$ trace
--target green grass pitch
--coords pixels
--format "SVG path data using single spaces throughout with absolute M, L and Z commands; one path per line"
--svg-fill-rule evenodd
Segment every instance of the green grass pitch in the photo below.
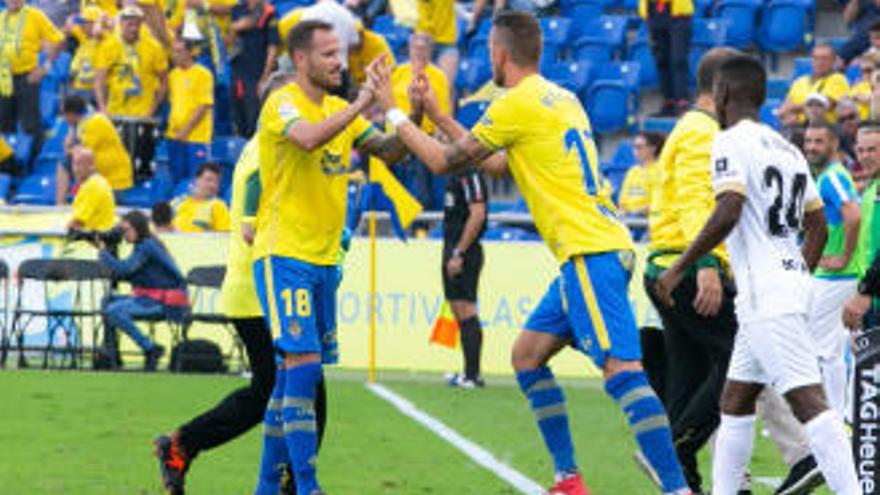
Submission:
M 151 439 L 210 406 L 229 391 L 246 383 L 242 378 L 227 376 L 185 376 L 168 374 L 1 371 L 0 376 L 0 493 L 18 494 L 115 495 L 163 494 L 151 445 Z M 410 420 L 364 387 L 364 373 L 330 371 L 328 380 L 330 421 L 319 463 L 319 476 L 330 495 L 498 495 L 518 493 L 426 429 Z M 542 485 L 550 484 L 551 465 L 524 399 L 510 378 L 491 378 L 485 391 L 448 390 L 437 375 L 381 374 L 380 382 Z M 579 461 L 593 495 L 649 495 L 657 492 L 630 460 L 634 446 L 622 417 L 595 380 L 564 381 Z M 254 488 L 261 446 L 259 428 L 227 445 L 200 455 L 188 476 L 188 495 L 250 494 Z M 752 465 L 753 475 L 760 477 L 781 477 L 785 471 L 771 442 L 759 436 Z M 755 494 L 772 494 L 772 489 L 756 483 Z M 704 456 L 703 465 L 708 472 L 708 457 Z

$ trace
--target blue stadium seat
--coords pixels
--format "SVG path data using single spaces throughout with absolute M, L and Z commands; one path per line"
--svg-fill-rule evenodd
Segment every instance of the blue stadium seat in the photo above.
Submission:
M 578 21 L 572 23 L 569 35 L 571 40 L 575 40 L 589 33 L 587 29 L 588 23 L 582 21 L 585 19 L 597 19 L 602 15 L 602 11 L 601 7 L 594 3 L 577 4 L 572 11 L 566 14 L 567 17 Z
M 122 206 L 141 208 L 150 208 L 154 202 L 152 199 L 152 194 L 150 190 L 142 184 L 137 184 L 134 186 L 126 190 L 119 192 L 116 197 L 118 204 Z
M 728 24 L 725 40 L 727 45 L 733 46 L 739 48 L 745 48 L 750 46 L 755 42 L 756 36 L 757 16 L 761 4 L 761 0 L 720 0 L 715 7 L 715 14 L 717 18 L 727 20 Z
M 604 39 L 596 37 L 582 37 L 574 43 L 572 50 L 572 60 L 579 62 L 587 62 L 597 66 L 610 63 L 612 56 L 613 47 Z
M 472 128 L 483 115 L 488 107 L 489 103 L 488 101 L 474 101 L 462 105 L 457 111 L 456 116 L 456 120 L 465 127 L 468 128 Z
M 638 161 L 635 155 L 633 143 L 631 140 L 625 140 L 620 143 L 617 148 L 610 163 L 615 168 L 619 168 L 628 169 Z
M 620 191 L 627 172 L 632 165 L 632 164 L 625 166 L 617 166 L 615 163 L 600 163 L 599 171 L 603 179 L 611 185 L 612 193 L 612 200 L 616 203 L 618 200 Z
M 14 195 L 13 202 L 19 204 L 54 205 L 55 201 L 56 188 L 55 183 L 55 175 L 35 174 L 26 177 L 18 186 L 16 195 Z
M 763 50 L 773 53 L 781 53 L 790 52 L 804 47 L 810 44 L 812 40 L 812 12 L 813 7 L 807 0 L 774 0 L 766 4 L 761 17 L 761 22 L 758 32 L 758 42 Z
M 546 77 L 576 94 L 581 95 L 588 88 L 591 81 L 592 65 L 588 62 L 558 62 L 560 63 L 550 64 L 543 72 Z
M 786 79 L 770 79 L 767 81 L 766 94 L 767 99 L 784 99 L 790 86 L 790 81 Z
M 696 75 L 699 62 L 702 57 L 708 50 L 708 48 L 699 46 L 692 46 L 689 52 L 688 56 L 689 78 L 689 84 L 692 88 L 696 86 Z
M 301 2 L 294 0 L 292 1 L 284 1 L 274 2 L 278 17 L 281 18 L 286 14 L 298 7 L 302 6 Z
M 473 58 L 482 56 L 486 53 L 486 60 L 488 60 L 488 38 L 486 37 L 474 35 L 469 41 L 467 47 L 467 56 Z
M 603 39 L 615 49 L 620 51 L 624 48 L 626 35 L 627 22 L 627 18 L 623 16 L 609 15 L 604 15 L 599 18 L 585 21 L 587 32 L 587 37 L 598 37 Z
M 195 179 L 191 178 L 179 182 L 174 188 L 172 192 L 171 198 L 175 199 L 188 194 L 191 190 L 194 185 Z
M 66 121 L 60 117 L 55 119 L 51 126 L 46 138 L 43 143 L 40 151 L 37 160 L 48 158 L 56 160 L 64 157 L 64 143 L 69 127 Z
M 761 121 L 777 130 L 781 130 L 783 125 L 775 113 L 784 101 L 780 99 L 770 99 L 768 98 L 762 106 L 760 110 L 760 115 Z
M 455 85 L 457 90 L 469 93 L 477 90 L 491 77 L 491 71 L 486 60 L 481 60 L 465 58 L 459 64 Z
M 41 86 L 39 94 L 41 119 L 44 127 L 50 127 L 60 112 L 60 99 L 58 90 L 45 89 Z
M 559 0 L 559 5 L 563 15 L 568 18 L 581 20 L 583 18 L 574 17 L 574 12 L 581 7 L 588 7 L 596 12 L 600 16 L 608 7 L 608 5 L 614 0 Z
M 659 76 L 656 64 L 651 47 L 650 42 L 646 41 L 636 40 L 630 48 L 629 60 L 638 63 L 640 67 L 640 87 L 645 88 L 656 88 L 659 82 Z
M 638 71 L 637 64 L 629 62 L 610 64 L 603 66 L 597 80 L 593 82 L 588 92 L 587 101 L 588 113 L 595 132 L 602 134 L 619 131 L 633 126 L 637 112 Z
M 854 84 L 862 78 L 862 72 L 861 68 L 859 64 L 852 64 L 845 70 L 845 75 L 850 85 Z
M 494 226 L 487 229 L 483 239 L 490 241 L 540 241 L 541 239 L 539 235 L 521 228 L 516 227 L 498 226 Z
M 166 139 L 160 139 L 157 143 L 155 148 L 154 155 L 154 161 L 158 164 L 168 164 L 170 159 L 169 158 L 168 143 Z
M 10 190 L 12 182 L 12 177 L 8 174 L 0 174 L 0 203 L 5 203 L 8 197 Z
M 666 118 L 652 117 L 646 119 L 642 122 L 641 129 L 645 131 L 658 132 L 668 135 L 673 129 L 676 123 L 677 119 L 673 118 Z
M 566 47 L 570 39 L 570 32 L 572 23 L 571 19 L 563 17 L 541 17 L 540 21 L 543 34 L 544 43 L 552 43 L 562 47 Z
M 26 164 L 30 162 L 30 156 L 33 143 L 33 137 L 21 131 L 18 132 L 13 134 L 4 134 L 4 138 L 9 145 L 13 150 L 16 162 L 20 164 Z
M 229 166 L 234 166 L 247 142 L 244 138 L 236 136 L 228 136 L 215 138 L 211 147 L 211 160 L 217 163 Z
M 794 68 L 792 72 L 791 81 L 792 82 L 805 75 L 810 75 L 812 72 L 812 61 L 810 57 L 800 57 L 795 59 L 794 64 Z
M 560 59 L 560 45 L 547 41 L 545 41 L 542 46 L 543 52 L 542 50 L 541 63 L 544 64 L 550 64 L 558 62 Z
M 694 19 L 692 22 L 692 45 L 697 47 L 708 48 L 724 45 L 726 38 L 726 34 L 729 27 L 729 21 L 722 19 L 716 19 L 710 18 L 708 19 Z
M 714 0 L 694 0 L 694 17 L 697 18 L 704 17 L 708 17 L 711 13 L 711 8 L 713 4 Z

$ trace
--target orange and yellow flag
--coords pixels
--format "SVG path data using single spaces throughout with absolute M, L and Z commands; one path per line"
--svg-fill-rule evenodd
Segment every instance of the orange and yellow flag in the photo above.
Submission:
M 448 302 L 444 301 L 437 319 L 434 323 L 429 341 L 431 343 L 447 347 L 451 349 L 457 349 L 459 342 L 459 335 L 460 331 L 459 326 L 452 312 Z

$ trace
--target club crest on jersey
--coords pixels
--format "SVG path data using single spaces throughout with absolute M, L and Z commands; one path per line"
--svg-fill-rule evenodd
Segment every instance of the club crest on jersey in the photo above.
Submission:
M 715 169 L 716 173 L 722 174 L 728 172 L 728 161 L 726 157 L 722 157 L 715 160 Z
M 291 321 L 290 327 L 288 329 L 289 334 L 294 338 L 297 339 L 302 335 L 302 330 L 297 321 L 293 320 L 295 321 Z
M 286 122 L 297 119 L 300 115 L 298 110 L 291 102 L 285 102 L 280 105 L 278 109 L 278 113 L 282 120 Z
M 344 163 L 342 159 L 342 155 L 331 150 L 325 149 L 322 151 L 321 164 L 322 171 L 327 175 L 343 175 L 349 173 L 349 168 L 348 164 Z

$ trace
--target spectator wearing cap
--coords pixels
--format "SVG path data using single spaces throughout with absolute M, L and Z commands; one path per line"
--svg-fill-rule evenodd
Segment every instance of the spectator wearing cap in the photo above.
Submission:
M 844 21 L 849 25 L 852 35 L 843 46 L 839 49 L 838 54 L 843 60 L 847 64 L 861 55 L 872 45 L 869 32 L 873 30 L 876 22 L 880 19 L 880 0 L 848 0 L 843 11 Z
M 272 72 L 278 50 L 281 43 L 278 30 L 278 17 L 274 6 L 264 0 L 243 0 L 232 9 L 232 23 L 227 44 L 230 53 L 232 82 L 231 86 L 232 98 L 232 115 L 238 134 L 248 137 L 253 135 L 259 114 L 260 104 L 258 94 L 259 88 Z
M 191 47 L 196 62 L 202 64 L 212 72 L 216 81 L 228 85 L 228 73 L 226 65 L 226 53 L 223 43 L 221 31 L 210 9 L 210 5 L 207 0 L 177 0 L 183 7 L 179 17 L 170 20 L 171 27 L 177 34 L 177 38 L 186 41 Z
M 785 101 L 779 110 L 779 117 L 785 125 L 802 124 L 806 122 L 805 109 L 807 98 L 814 94 L 820 94 L 828 98 L 828 105 L 826 111 L 826 119 L 830 122 L 835 122 L 834 107 L 839 99 L 849 94 L 849 84 L 843 75 L 834 71 L 835 57 L 833 49 L 828 44 L 817 44 L 812 50 L 812 72 L 797 79 L 790 88 Z
M 113 227 L 116 221 L 115 216 L 115 203 L 113 191 L 109 183 L 95 168 L 95 155 L 86 147 L 79 145 L 72 150 L 72 171 L 77 183 L 76 193 L 73 200 L 71 219 L 68 225 L 69 228 L 100 231 L 107 230 Z
M 167 94 L 167 83 L 168 61 L 165 51 L 161 44 L 152 37 L 141 32 L 144 13 L 139 7 L 130 5 L 121 10 L 121 29 L 119 35 L 110 36 L 100 47 L 96 62 L 95 99 L 99 110 L 107 113 L 112 117 L 154 118 Z
M 167 128 L 168 152 L 172 175 L 176 182 L 193 176 L 198 166 L 209 160 L 209 149 L 213 133 L 214 80 L 211 72 L 202 65 L 194 63 L 192 49 L 185 41 L 178 40 L 173 43 L 173 53 L 175 68 L 169 73 L 169 91 L 170 111 Z
M 829 98 L 823 94 L 819 93 L 811 93 L 806 99 L 804 103 L 804 116 L 807 124 L 820 122 L 828 119 L 826 117 L 831 107 Z
M 95 168 L 108 182 L 114 191 L 120 192 L 133 186 L 133 170 L 131 158 L 126 150 L 114 125 L 106 115 L 98 112 L 90 112 L 85 100 L 81 96 L 71 95 L 62 102 L 62 115 L 70 128 L 67 139 L 68 149 L 72 149 L 76 145 L 81 145 L 89 149 L 94 156 Z M 56 184 L 56 204 L 65 204 L 70 182 L 70 172 L 61 164 L 58 169 Z
M 104 37 L 102 22 L 104 15 L 98 7 L 91 5 L 82 9 L 79 15 L 71 17 L 66 30 L 79 43 L 71 63 L 70 78 L 72 93 L 80 96 L 89 102 L 94 102 L 95 74 L 95 63 L 100 45 Z
M 650 35 L 653 53 L 656 60 L 664 103 L 658 115 L 665 116 L 674 116 L 686 110 L 689 103 L 689 74 L 688 55 L 690 48 L 692 20 L 694 9 L 694 0 L 639 0 L 639 16 L 646 20 Z
M 25 4 L 24 0 L 5 0 L 7 9 L 0 13 L 0 92 L 0 132 L 13 133 L 19 123 L 24 131 L 34 138 L 33 151 L 37 151 L 42 140 L 42 127 L 40 107 L 40 81 L 50 70 L 62 46 L 64 35 L 39 8 Z M 39 54 L 42 46 L 48 46 L 46 61 L 39 65 Z
M 211 163 L 205 163 L 199 167 L 192 193 L 174 201 L 171 206 L 175 211 L 174 226 L 177 231 L 193 233 L 212 232 L 225 232 L 230 230 L 230 217 L 228 209 L 223 201 L 217 198 L 222 170 L 218 165 Z
M 358 29 L 358 21 L 351 12 L 345 6 L 341 5 L 335 0 L 319 0 L 303 10 L 301 20 L 319 20 L 331 24 L 339 42 L 340 49 L 339 54 L 342 67 L 342 84 L 334 93 L 345 98 L 351 87 L 351 77 L 349 69 L 349 54 L 352 46 L 357 46 L 360 42 L 360 35 Z

